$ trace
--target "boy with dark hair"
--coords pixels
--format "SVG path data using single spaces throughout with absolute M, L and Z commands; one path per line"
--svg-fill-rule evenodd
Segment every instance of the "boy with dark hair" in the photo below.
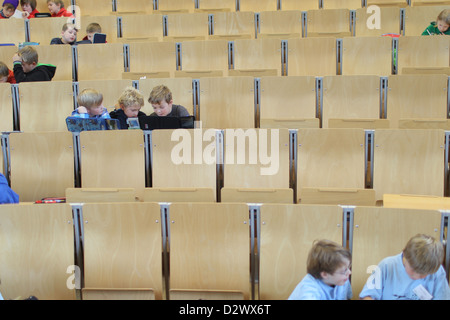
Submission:
M 2 9 L 0 11 L 0 19 L 8 19 L 13 16 L 15 12 L 18 5 L 18 0 L 5 0 L 2 5 Z

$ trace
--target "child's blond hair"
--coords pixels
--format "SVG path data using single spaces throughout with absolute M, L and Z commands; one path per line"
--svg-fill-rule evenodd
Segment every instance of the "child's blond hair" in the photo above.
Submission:
M 99 106 L 102 104 L 103 100 L 103 96 L 101 93 L 94 89 L 85 89 L 78 95 L 77 99 L 79 107 L 80 106 L 86 107 L 88 109 Z
M 437 21 L 441 21 L 444 22 L 448 25 L 450 25 L 450 9 L 443 9 L 445 10 L 441 11 L 437 18 Z
M 442 264 L 444 257 L 444 250 L 441 242 L 430 236 L 423 234 L 417 234 L 408 241 L 403 251 L 403 255 L 411 267 L 415 272 L 423 275 L 428 274 L 432 274 L 436 272 Z
M 172 93 L 168 87 L 164 85 L 160 85 L 155 87 L 154 87 L 150 94 L 150 96 L 148 100 L 149 103 L 154 104 L 159 104 L 163 101 L 165 101 L 169 104 L 171 100 L 172 102 Z
M 78 30 L 75 24 L 71 23 L 65 23 L 62 28 L 63 33 L 64 32 L 68 30 L 69 28 L 73 28 L 75 31 L 79 31 Z
M 21 49 L 20 49 L 18 53 L 24 63 L 30 64 L 35 63 L 37 64 L 38 62 L 38 54 L 35 48 L 32 47 L 34 46 L 26 46 Z
M 118 101 L 119 105 L 124 106 L 122 107 L 127 108 L 133 106 L 137 104 L 141 107 L 144 106 L 144 98 L 142 94 L 136 89 L 132 87 L 127 87 L 124 91 L 120 97 Z
M 93 22 L 94 23 L 90 23 L 86 28 L 86 33 L 101 33 L 102 31 L 102 29 L 99 23 Z

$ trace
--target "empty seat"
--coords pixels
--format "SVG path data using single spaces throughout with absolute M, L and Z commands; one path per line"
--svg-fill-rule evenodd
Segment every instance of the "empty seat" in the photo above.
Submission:
M 259 189 L 261 193 L 266 193 L 266 202 L 276 201 L 277 193 L 267 191 L 288 190 L 288 198 L 293 202 L 293 193 L 290 189 L 290 135 L 288 129 L 250 129 L 246 130 L 238 129 L 226 129 L 224 135 L 224 189 L 234 189 L 244 194 L 239 198 L 247 197 L 246 202 L 252 202 L 253 195 L 257 194 Z
M 337 75 L 337 63 L 336 42 L 336 38 L 328 38 L 312 37 L 314 38 L 290 39 L 288 41 L 287 64 L 287 75 L 292 76 L 302 76 L 306 75 L 311 76 L 318 76 Z
M 0 43 L 12 43 L 16 45 L 16 46 L 20 43 L 26 41 L 26 35 L 25 24 L 24 20 L 12 18 L 13 19 L 1 19 L 0 25 L 1 27 L 2 33 L 0 37 Z
M 175 41 L 198 40 L 205 40 L 209 33 L 209 19 L 207 13 L 194 13 L 190 14 L 182 13 L 175 13 L 167 15 L 167 36 L 163 37 L 165 41 Z
M 181 130 L 152 130 L 152 187 L 157 188 L 208 188 L 214 191 L 214 200 L 216 192 L 216 156 L 215 152 L 217 145 L 215 134 L 215 130 L 193 129 Z
M 306 31 L 305 36 L 310 37 L 338 37 L 351 36 L 352 34 L 351 26 L 350 21 L 350 13 L 349 9 L 321 9 L 319 10 L 308 10 L 307 14 Z
M 121 41 L 126 43 L 132 41 L 161 41 L 163 38 L 163 16 L 160 14 L 126 14 L 122 16 L 122 38 L 120 38 Z
M 408 5 L 408 4 L 407 0 L 366 0 L 366 6 L 368 7 L 372 5 L 376 5 L 382 7 L 386 6 L 403 7 L 407 7 Z
M 228 71 L 228 42 L 225 40 L 206 40 L 204 41 L 186 41 L 180 44 L 181 48 L 180 57 L 180 71 L 175 73 L 176 76 L 196 78 L 200 76 L 214 76 L 215 71 L 222 75 L 226 75 Z
M 12 89 L 10 83 L 0 83 L 0 100 L 2 106 L 0 110 L 0 132 L 4 132 L 13 131 L 14 128 L 13 107 Z
M 146 188 L 144 191 L 143 199 L 141 199 L 145 202 L 216 202 L 216 195 L 213 188 L 181 188 L 183 187 L 163 188 L 153 187 L 151 188 Z
M 84 273 L 85 285 L 83 289 L 83 299 L 89 299 L 93 293 L 102 293 L 105 300 L 118 298 L 110 296 L 112 290 L 120 293 L 119 299 L 127 300 L 148 299 L 162 299 L 162 226 L 160 206 L 155 203 L 98 203 L 83 205 L 82 212 L 84 236 L 83 240 L 84 254 Z M 98 295 L 93 297 L 98 299 Z
M 445 75 L 402 75 L 390 76 L 388 79 L 387 104 L 387 119 L 390 119 L 391 128 L 398 128 L 400 119 L 417 119 L 421 120 L 430 119 L 439 119 L 443 120 L 447 119 L 447 97 L 448 77 Z
M 47 197 L 64 197 L 66 188 L 74 187 L 74 157 L 73 138 L 71 132 L 56 132 L 11 133 L 9 137 L 11 174 L 11 186 L 14 191 L 19 194 L 21 202 L 32 202 Z
M 442 5 L 446 5 L 450 4 L 450 1 L 446 0 L 411 0 L 411 6 L 421 6 Z
M 412 194 L 442 196 L 444 195 L 444 154 L 445 150 L 444 146 L 445 134 L 443 130 L 435 129 L 422 130 L 418 129 L 404 129 L 400 130 L 396 129 L 380 129 L 375 131 L 374 139 L 373 170 L 373 188 L 376 192 L 376 199 L 381 200 L 384 193 L 405 194 Z
M 81 177 L 81 186 L 87 188 L 135 188 L 138 198 L 145 187 L 146 176 L 144 136 L 142 130 L 113 130 L 111 131 L 84 131 L 80 133 L 80 143 L 81 153 L 80 157 Z M 120 174 L 117 173 L 119 169 Z
M 53 81 L 49 82 L 24 82 L 19 84 L 20 120 L 20 130 L 27 132 L 58 131 L 67 131 L 65 120 L 71 114 L 74 109 L 72 81 Z M 41 102 L 37 108 L 36 101 Z
M 289 205 L 269 204 L 262 204 L 260 211 L 260 222 L 259 254 L 260 258 L 259 267 L 259 294 L 261 300 L 286 300 L 298 284 L 306 274 L 306 269 L 308 253 L 312 246 L 314 241 L 320 239 L 327 239 L 342 244 L 342 209 L 338 206 Z
M 154 4 L 153 1 L 130 0 L 116 0 L 115 2 L 116 6 L 116 10 L 118 14 L 125 14 L 129 13 L 134 14 L 152 14 L 154 7 L 153 9 Z
M 234 41 L 233 52 L 233 69 L 237 71 L 242 71 L 244 76 L 248 72 L 258 75 L 259 72 L 270 71 L 273 73 L 269 75 L 281 75 L 282 71 L 282 64 L 281 43 L 281 39 L 238 39 Z
M 389 76 L 392 72 L 393 63 L 392 62 L 392 39 L 389 37 L 347 37 L 343 39 L 343 47 L 341 61 L 342 75 L 370 75 Z
M 66 188 L 66 202 L 73 203 L 101 202 L 134 202 L 136 199 L 135 194 L 135 190 L 132 188 Z
M 278 9 L 278 5 L 277 0 L 239 0 L 239 10 L 242 11 L 260 12 L 263 11 L 275 11 Z
M 355 36 L 359 37 L 362 36 L 380 36 L 384 34 L 400 34 L 401 30 L 400 15 L 400 8 L 396 7 L 380 7 L 367 8 L 360 8 L 356 10 L 355 23 Z
M 383 194 L 383 207 L 388 208 L 403 208 L 412 209 L 435 210 L 446 210 L 450 209 L 450 198 L 446 197 L 433 196 L 415 195 L 393 194 Z
M 246 204 L 202 203 L 172 203 L 169 208 L 170 234 L 170 299 L 211 299 L 211 294 L 217 294 L 214 299 L 250 299 L 251 295 L 250 272 L 250 247 L 249 210 Z
M 303 11 L 319 9 L 319 1 L 317 0 L 305 0 L 301 1 L 293 0 L 280 0 L 280 10 L 299 10 Z
M 106 44 L 86 44 L 78 46 L 77 67 L 78 65 L 78 80 L 99 80 L 122 79 L 122 75 L 125 70 L 124 48 L 122 44 L 118 43 L 108 43 Z
M 255 128 L 255 102 L 254 77 L 241 76 L 241 77 L 200 78 L 200 97 L 199 101 L 200 109 L 200 119 L 204 128 L 215 128 L 219 129 L 226 128 Z
M 194 12 L 195 6 L 195 2 L 192 0 L 158 0 L 158 6 L 157 8 L 158 12 L 161 12 L 165 14 L 170 13 L 178 13 L 182 12 L 186 13 L 190 13 Z
M 0 290 L 4 299 L 25 299 L 31 296 L 35 296 L 40 300 L 76 300 L 76 286 L 80 280 L 74 261 L 74 227 L 72 217 L 72 208 L 66 204 L 52 204 L 50 205 L 18 205 L 2 206 L 0 213 L 0 258 L 1 280 Z M 73 272 L 75 268 L 75 276 Z
M 199 0 L 198 3 L 198 9 L 196 9 L 196 10 L 212 12 L 224 11 L 225 12 L 231 12 L 236 11 L 236 0 Z
M 343 9 L 341 8 L 347 9 L 354 10 L 358 9 L 362 7 L 363 7 L 364 0 L 321 0 L 323 1 L 322 6 L 323 9 Z
M 373 120 L 380 119 L 381 102 L 380 87 L 380 78 L 374 75 L 360 76 L 329 76 L 323 78 L 322 118 L 322 128 L 329 128 L 329 119 L 364 120 L 372 119 Z
M 100 0 L 93 2 L 89 0 L 75 0 L 75 4 L 80 8 L 80 12 L 83 18 L 87 16 L 107 16 L 112 14 L 113 12 L 113 1 L 111 0 Z
M 309 76 L 300 76 L 278 77 L 261 77 L 260 82 L 260 128 L 276 128 L 280 127 L 293 129 L 305 127 L 319 127 L 319 120 L 316 116 L 316 84 L 315 77 Z
M 11 71 L 13 70 L 13 63 L 12 58 L 14 55 L 18 50 L 18 46 L 16 45 L 3 45 L 5 46 L 0 46 L 0 61 L 1 61 L 6 64 Z
M 448 68 L 449 64 L 449 48 L 450 40 L 446 37 L 414 36 L 399 37 L 397 54 L 398 74 L 402 74 L 404 68 L 414 68 L 419 70 L 423 69 L 426 70 L 430 68 Z
M 55 45 L 43 44 L 38 46 L 34 46 L 38 54 L 39 58 L 39 62 L 52 64 L 56 66 L 56 72 L 51 81 L 73 81 L 73 56 L 71 46 L 67 45 Z
M 264 11 L 259 14 L 259 28 L 258 32 L 257 37 L 261 38 L 264 37 L 273 37 L 281 39 L 296 38 L 302 38 L 303 29 L 302 14 L 300 10 L 295 10 L 285 11 L 281 10 L 279 11 Z
M 365 149 L 364 145 L 365 137 L 365 133 L 363 129 L 298 129 L 297 146 L 298 153 L 297 160 L 297 198 L 301 204 L 302 194 L 302 188 L 309 187 L 317 188 L 354 189 L 364 189 L 365 181 Z
M 210 36 L 209 34 L 209 39 L 225 39 L 230 40 L 242 38 L 247 39 L 255 39 L 255 14 L 252 12 L 239 12 L 214 12 L 213 17 L 212 31 Z
M 130 56 L 130 73 L 148 73 L 148 76 L 156 76 L 162 73 L 164 77 L 174 76 L 174 73 L 177 68 L 176 45 L 172 42 L 134 42 L 129 44 Z
M 419 233 L 427 234 L 438 239 L 440 238 L 439 231 L 441 227 L 441 215 L 439 211 L 425 210 L 395 209 L 379 207 L 356 207 L 354 213 L 352 253 L 352 287 L 354 299 L 359 299 L 359 294 L 365 284 L 380 261 L 389 256 L 393 256 L 401 253 L 410 238 Z

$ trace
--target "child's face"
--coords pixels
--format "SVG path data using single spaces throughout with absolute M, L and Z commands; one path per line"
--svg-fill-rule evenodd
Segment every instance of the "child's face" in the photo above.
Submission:
M 331 274 L 324 272 L 321 273 L 322 279 L 323 282 L 329 285 L 336 285 L 341 286 L 345 284 L 348 280 L 351 274 L 351 268 L 350 261 L 346 259 L 345 258 L 345 262 L 332 274 Z
M 139 112 L 141 108 L 141 106 L 140 105 L 136 103 L 136 104 L 126 107 L 125 108 L 122 104 L 121 107 L 121 109 L 124 111 L 125 115 L 129 118 L 133 118 L 137 117 Z
M 98 106 L 94 106 L 90 108 L 86 108 L 90 116 L 96 116 L 101 115 L 104 109 L 103 103 L 102 103 Z
M 36 67 L 36 63 L 30 63 L 22 62 L 22 66 L 24 73 L 26 73 L 30 72 Z
M 72 27 L 68 27 L 68 29 L 67 30 L 62 32 L 62 36 L 63 42 L 67 43 L 71 43 L 75 41 L 77 36 L 77 31 L 76 29 Z
M 171 100 L 169 103 L 164 100 L 157 104 L 152 104 L 154 111 L 158 116 L 167 116 L 172 110 L 172 105 L 173 101 Z
M 33 10 L 30 4 L 23 4 L 22 6 L 22 10 L 26 12 L 31 13 Z
M 2 76 L 4 77 L 0 77 L 0 83 L 6 83 L 8 79 L 8 76 Z
M 60 5 L 58 5 L 53 2 L 48 2 L 48 4 L 47 5 L 49 10 L 51 14 L 56 14 L 61 10 Z
M 403 256 L 403 264 L 405 268 L 405 270 L 408 275 L 412 280 L 416 280 L 423 279 L 428 275 L 426 274 L 422 274 L 415 272 L 413 268 L 412 268 L 407 260 Z
M 15 10 L 14 9 L 10 9 L 6 8 L 3 7 L 3 13 L 6 18 L 10 18 L 15 12 Z
M 93 40 L 94 34 L 96 33 L 87 33 L 87 36 L 88 40 L 92 42 Z
M 444 33 L 445 32 L 449 29 L 450 26 L 446 23 L 443 21 L 437 21 L 437 26 L 440 32 Z

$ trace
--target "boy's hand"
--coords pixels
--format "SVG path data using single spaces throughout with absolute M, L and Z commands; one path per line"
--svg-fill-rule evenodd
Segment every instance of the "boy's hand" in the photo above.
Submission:
M 13 63 L 16 62 L 22 62 L 22 59 L 18 53 L 16 53 L 13 57 Z
M 81 106 L 77 108 L 78 113 L 81 113 L 79 114 L 84 113 L 88 113 L 86 108 L 83 106 Z
M 25 12 L 22 13 L 22 17 L 25 19 L 27 19 L 30 15 L 30 13 L 25 11 Z

